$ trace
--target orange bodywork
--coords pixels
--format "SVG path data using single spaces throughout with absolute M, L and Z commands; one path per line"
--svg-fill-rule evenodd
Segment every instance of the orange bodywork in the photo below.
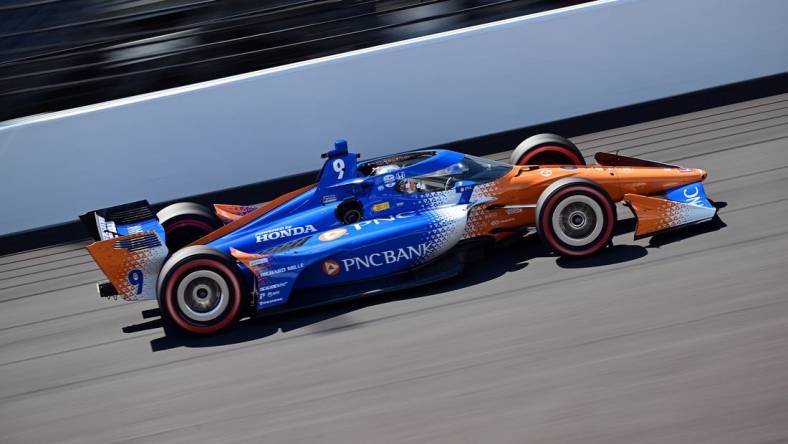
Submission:
M 234 221 L 256 210 L 266 204 L 264 203 L 254 205 L 242 205 L 220 204 L 213 204 L 216 215 L 226 224 Z
M 535 209 L 537 201 L 544 190 L 557 180 L 574 177 L 591 180 L 604 188 L 614 202 L 624 201 L 626 195 L 648 196 L 661 194 L 666 190 L 701 181 L 706 178 L 706 172 L 699 169 L 692 169 L 660 167 L 613 167 L 597 165 L 587 166 L 516 166 L 505 176 L 491 183 L 478 185 L 480 197 L 496 198 L 494 202 L 472 210 L 464 238 L 493 234 L 498 240 L 513 234 L 509 230 L 519 227 L 535 225 Z M 517 206 L 510 208 L 497 208 L 506 206 Z
M 595 164 L 586 166 L 513 166 L 511 171 L 497 180 L 476 186 L 474 199 L 491 198 L 495 201 L 474 208 L 468 216 L 468 220 L 463 238 L 482 236 L 493 236 L 498 240 L 511 236 L 516 228 L 534 226 L 536 205 L 540 196 L 547 187 L 560 179 L 576 177 L 592 181 L 602 186 L 614 202 L 629 201 L 630 196 L 650 196 L 662 194 L 666 190 L 701 181 L 706 178 L 706 172 L 700 169 L 689 169 L 673 167 L 609 166 Z M 285 194 L 272 201 L 252 206 L 214 204 L 217 213 L 227 224 L 191 244 L 198 245 L 207 243 L 240 228 L 282 204 L 315 187 L 315 183 Z M 665 199 L 653 199 L 648 202 L 639 201 L 642 208 L 653 207 L 645 221 L 639 226 L 637 235 L 662 229 L 667 213 L 676 209 L 674 205 L 660 203 Z
M 260 206 L 256 209 L 234 220 L 220 228 L 209 233 L 201 238 L 189 245 L 203 245 L 208 243 L 240 228 L 244 226 L 286 202 L 317 186 L 316 183 L 298 189 L 281 196 Z
M 86 247 L 89 253 L 123 299 L 128 300 L 151 299 L 155 294 L 156 280 L 143 279 L 143 276 L 155 276 L 167 255 L 167 250 L 154 231 L 133 234 L 109 239 L 92 243 Z M 129 277 L 129 273 L 135 270 L 139 272 L 137 280 L 133 282 Z
M 637 226 L 634 237 L 637 238 L 667 230 L 677 226 L 681 226 L 704 220 L 713 215 L 716 211 L 686 203 L 671 201 L 666 199 L 632 194 L 626 194 L 625 198 L 637 216 Z

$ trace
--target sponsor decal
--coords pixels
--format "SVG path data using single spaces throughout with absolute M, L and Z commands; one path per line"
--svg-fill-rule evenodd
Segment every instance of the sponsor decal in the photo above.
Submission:
M 264 291 L 277 289 L 283 287 L 287 285 L 287 282 L 280 282 L 282 283 L 278 283 L 261 287 L 259 287 L 259 291 Z
M 337 201 L 337 196 L 333 194 L 329 195 L 327 195 L 323 196 L 322 201 L 323 205 Z
M 362 230 L 364 226 L 371 225 L 378 225 L 382 223 L 390 222 L 394 221 L 398 219 L 404 219 L 412 217 L 416 215 L 416 211 L 406 211 L 401 213 L 394 215 L 367 220 L 362 221 L 355 224 L 351 225 L 356 231 Z
M 377 188 L 378 191 L 383 191 L 385 189 L 384 185 L 379 185 Z
M 268 305 L 283 301 L 283 298 L 269 299 L 264 299 L 264 295 L 261 295 L 259 305 L 261 306 Z
M 539 173 L 541 176 L 545 177 L 549 177 L 553 174 L 551 169 L 541 169 Z
M 378 212 L 386 210 L 390 208 L 390 203 L 386 201 L 387 202 L 383 202 L 373 205 L 372 207 L 372 211 L 374 212 Z
M 333 229 L 325 232 L 319 235 L 318 239 L 323 242 L 332 241 L 337 239 L 349 233 L 346 228 L 338 228 L 337 229 Z
M 523 211 L 522 208 L 509 208 L 505 210 L 507 215 L 511 215 L 520 213 Z
M 429 254 L 432 248 L 432 244 L 428 242 L 417 245 L 388 250 L 342 259 L 342 268 L 347 272 L 379 267 L 385 265 L 394 264 L 404 260 L 409 261 L 419 258 L 424 257 Z M 334 274 L 329 274 L 326 268 L 327 260 L 324 264 L 324 272 L 332 276 L 338 273 L 338 269 Z M 337 261 L 332 261 L 335 265 Z
M 394 186 L 396 181 L 395 176 L 396 175 L 390 174 L 386 174 L 383 178 L 384 183 L 386 187 L 392 187 Z
M 287 271 L 286 267 L 280 267 L 280 268 L 268 270 L 264 270 L 259 273 L 259 276 L 264 277 L 266 277 L 282 273 L 286 271 Z
M 250 262 L 250 265 L 253 266 L 261 265 L 265 264 L 269 262 L 269 258 L 265 257 L 261 257 L 263 258 L 256 259 Z
M 492 226 L 496 226 L 498 225 L 507 223 L 512 222 L 516 219 L 514 218 L 506 218 L 508 219 L 497 220 L 493 220 L 491 223 Z
M 337 260 L 329 259 L 324 261 L 322 265 L 322 269 L 325 274 L 329 276 L 337 276 L 340 272 L 340 266 Z
M 304 267 L 304 263 L 295 264 L 289 265 L 285 267 L 281 267 L 276 269 L 266 270 L 259 272 L 259 277 L 266 277 L 283 273 L 288 272 L 296 271 Z
M 684 173 L 689 173 L 693 171 L 692 169 L 686 168 L 679 168 L 679 170 L 677 171 Z
M 313 225 L 309 224 L 304 226 L 287 226 L 270 229 L 255 234 L 256 242 L 258 243 L 285 238 L 316 232 L 316 229 Z
M 578 168 L 575 166 L 561 166 L 560 169 L 567 170 L 575 170 Z

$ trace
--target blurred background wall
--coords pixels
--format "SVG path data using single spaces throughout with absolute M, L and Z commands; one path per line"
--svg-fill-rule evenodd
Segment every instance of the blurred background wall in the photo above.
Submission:
M 319 155 L 336 137 L 344 137 L 366 157 L 434 145 L 595 112 L 788 71 L 788 28 L 784 24 L 788 3 L 780 0 L 746 1 L 621 0 L 593 2 L 351 51 L 326 49 L 326 56 L 230 77 L 44 115 L 10 120 L 0 125 L 0 235 L 73 220 L 80 212 L 143 198 L 154 203 L 307 171 L 320 167 Z M 202 74 L 189 74 L 187 67 L 199 65 L 217 78 L 231 62 L 225 58 L 202 55 L 194 64 L 172 63 L 151 71 L 117 77 L 76 74 L 72 80 L 49 79 L 40 86 L 66 84 L 51 96 L 29 85 L 31 109 L 49 110 L 113 97 L 115 87 L 121 96 L 179 84 L 178 72 L 197 82 Z M 110 66 L 128 70 L 126 63 L 158 63 L 165 54 L 184 55 L 183 48 L 206 44 L 202 37 L 191 35 L 171 41 L 155 40 L 140 47 L 117 44 L 96 63 L 115 60 Z M 12 95 L 24 94 L 15 85 L 29 74 L 2 78 L 2 110 L 15 117 Z M 251 48 L 250 60 L 265 59 L 273 65 L 312 56 L 272 61 Z M 414 25 L 413 35 L 430 32 Z M 178 80 L 169 85 L 165 71 Z M 382 43 L 373 39 L 360 47 Z M 382 36 L 392 30 L 381 26 Z

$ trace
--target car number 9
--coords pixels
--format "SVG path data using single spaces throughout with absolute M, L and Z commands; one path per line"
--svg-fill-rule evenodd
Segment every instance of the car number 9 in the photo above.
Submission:
M 341 180 L 344 176 L 345 164 L 343 159 L 335 159 L 333 162 L 333 169 L 337 174 L 337 180 Z

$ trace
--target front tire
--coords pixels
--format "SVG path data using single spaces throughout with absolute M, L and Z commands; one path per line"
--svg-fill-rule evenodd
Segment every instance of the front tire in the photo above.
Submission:
M 219 250 L 202 245 L 183 248 L 167 260 L 162 268 L 158 284 L 158 298 L 163 317 L 174 326 L 186 332 L 194 334 L 210 334 L 228 327 L 239 319 L 249 301 L 249 292 L 238 267 L 233 259 Z
M 553 189 L 548 188 L 539 199 L 536 210 L 537 231 L 549 247 L 561 256 L 570 257 L 579 257 L 594 254 L 609 244 L 612 238 L 616 217 L 614 204 L 604 190 L 592 183 L 575 181 L 563 184 L 557 183 Z
M 532 136 L 520 143 L 510 156 L 510 162 L 514 165 L 586 165 L 583 155 L 574 143 L 559 135 L 545 133 Z

